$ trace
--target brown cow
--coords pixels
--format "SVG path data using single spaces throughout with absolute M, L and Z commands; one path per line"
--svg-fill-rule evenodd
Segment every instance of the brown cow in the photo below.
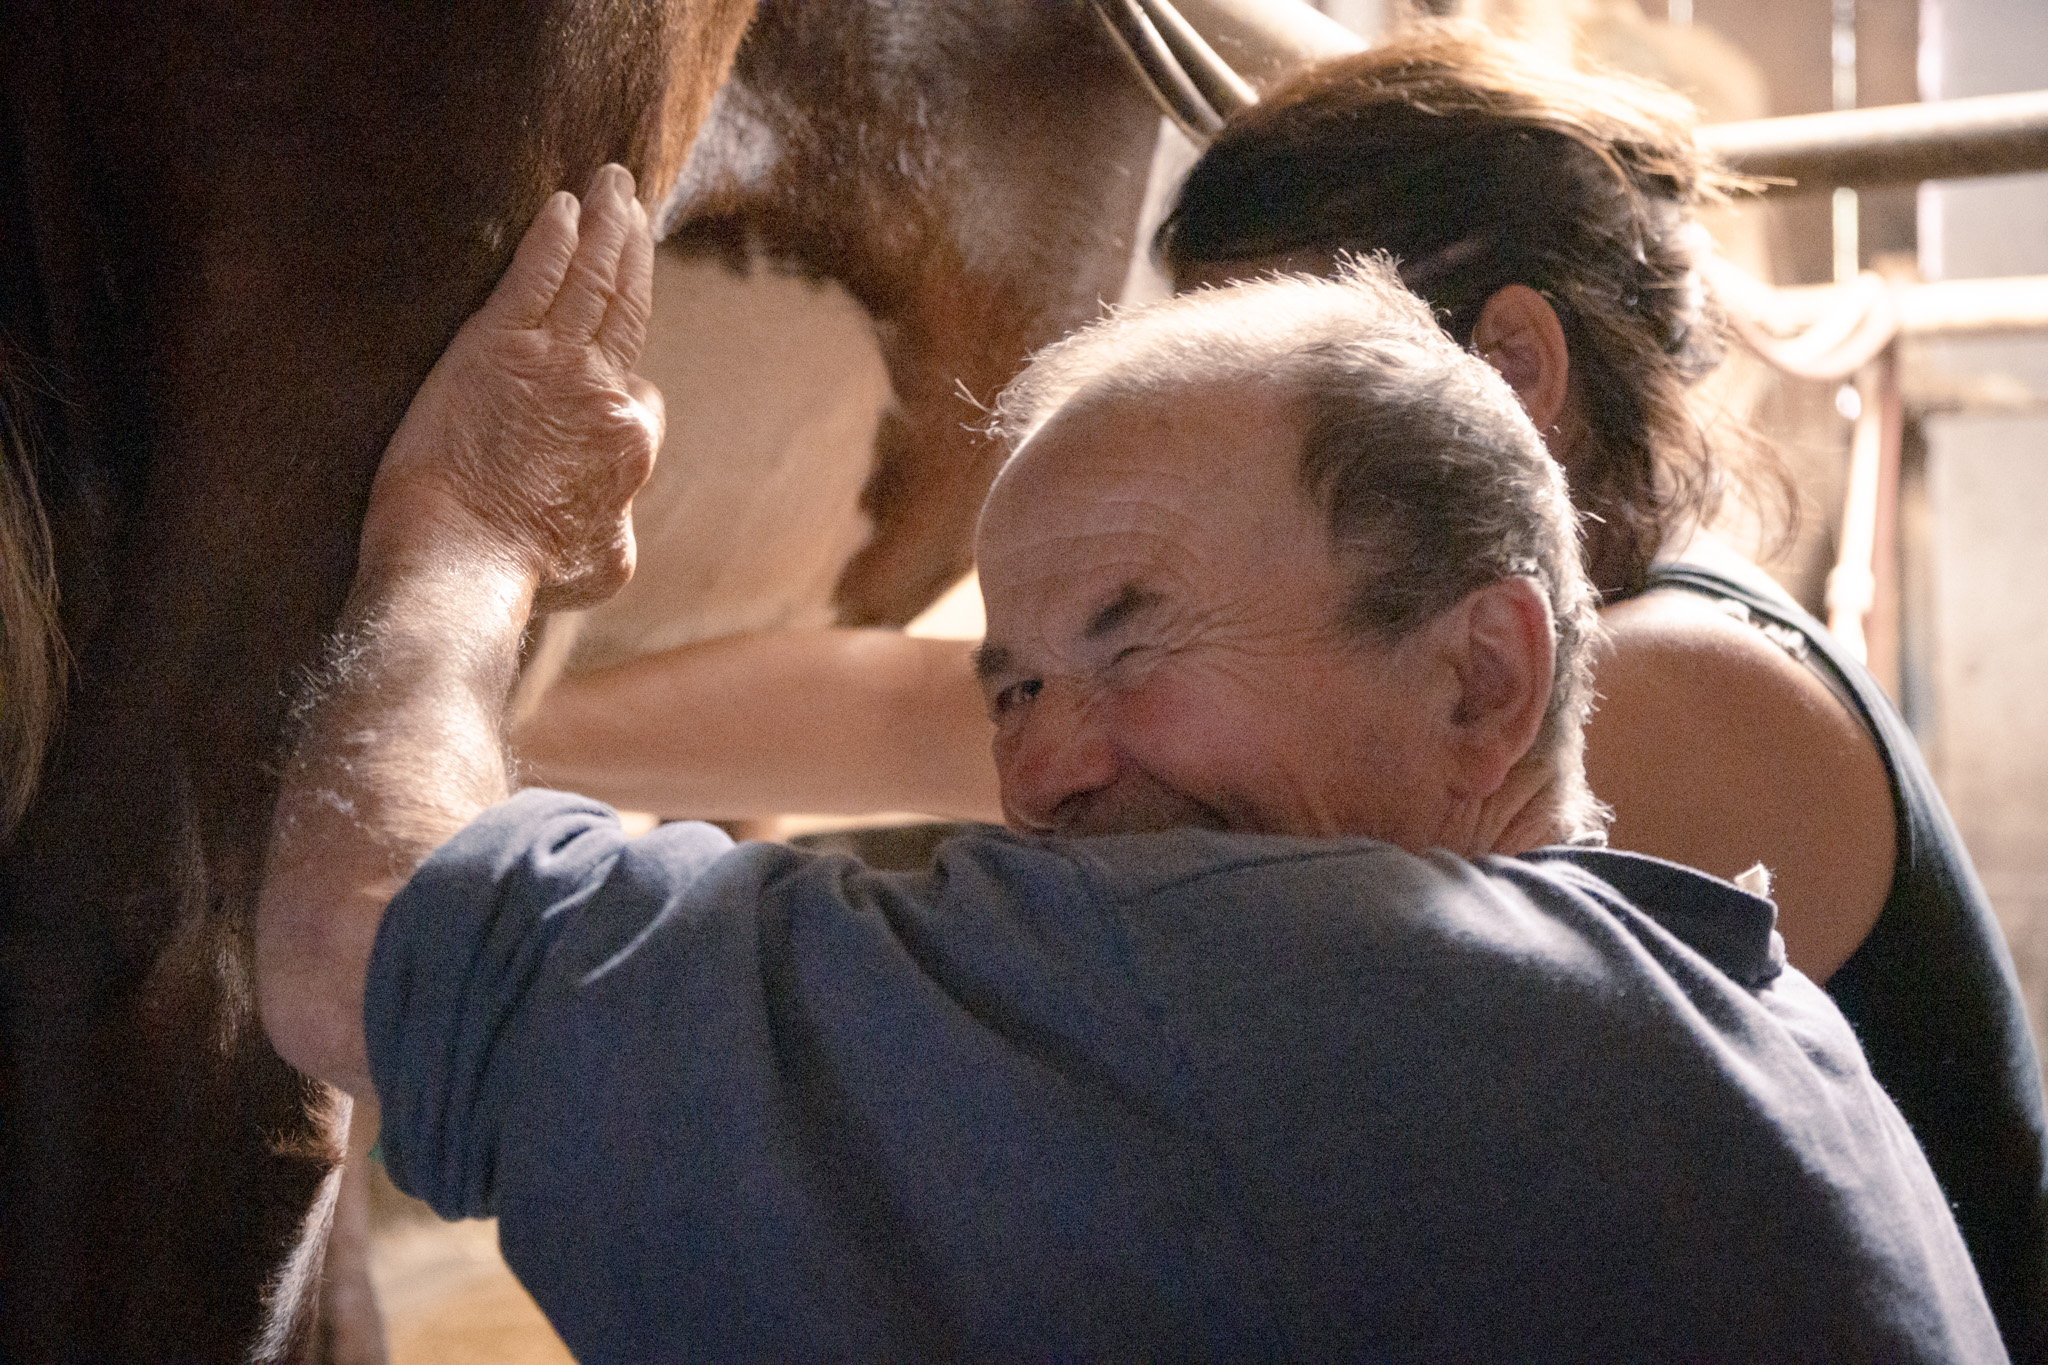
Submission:
M 657 257 L 657 313 L 642 371 L 662 387 L 671 411 L 672 451 L 635 507 L 644 547 L 637 581 L 583 624 L 575 667 L 591 667 L 637 651 L 774 625 L 903 624 L 967 570 L 971 527 L 997 458 L 980 410 L 1034 349 L 1094 316 L 1122 290 L 1159 116 L 1084 3 L 1018 5 L 1001 0 L 925 0 L 899 4 L 765 0 L 666 211 L 671 237 Z
M 9 0 L 0 51 L 0 368 L 7 384 L 9 442 L 42 488 L 74 680 L 41 785 L 0 861 L 0 1355 L 8 1359 L 285 1359 L 305 1353 L 339 1124 L 325 1093 L 279 1063 L 252 1016 L 247 934 L 288 699 L 350 581 L 357 519 L 381 448 L 435 357 L 499 274 L 521 229 L 547 194 L 616 158 L 656 185 L 672 178 L 745 24 L 748 0 L 543 0 L 534 4 L 134 3 Z M 37 599 L 31 514 L 6 621 L 10 665 L 0 696 L 27 741 L 44 729 L 18 661 L 51 659 L 18 603 Z

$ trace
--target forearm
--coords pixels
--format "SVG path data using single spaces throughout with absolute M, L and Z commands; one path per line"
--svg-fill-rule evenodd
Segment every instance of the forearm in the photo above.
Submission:
M 631 496 L 645 481 L 660 441 L 659 395 L 629 372 L 640 350 L 651 293 L 651 238 L 628 173 L 606 166 L 582 202 L 560 193 L 543 205 L 487 303 L 465 323 L 427 378 L 385 450 L 365 509 L 356 582 L 328 658 L 301 711 L 301 735 L 282 779 L 255 928 L 258 1004 L 273 1045 L 288 1062 L 363 1099 L 373 1096 L 362 1030 L 366 971 L 386 905 L 426 856 L 509 790 L 501 726 L 525 622 L 538 597 L 552 609 L 587 606 L 614 592 L 632 572 Z
M 280 788 L 263 893 L 257 911 L 255 943 L 261 1013 L 274 1045 L 292 1065 L 363 1098 L 372 1096 L 361 1027 L 364 976 L 384 907 L 424 858 L 486 807 L 509 794 L 501 722 L 534 589 L 532 578 L 488 559 L 453 557 L 431 566 L 359 580 L 304 711 L 300 738 Z
M 884 630 L 808 630 L 764 633 L 688 646 L 555 684 L 513 738 L 524 776 L 537 783 L 585 792 L 621 805 L 663 814 L 739 818 L 801 812 L 851 814 L 896 809 L 967 818 L 1000 819 L 988 721 L 972 672 L 969 643 L 915 638 Z

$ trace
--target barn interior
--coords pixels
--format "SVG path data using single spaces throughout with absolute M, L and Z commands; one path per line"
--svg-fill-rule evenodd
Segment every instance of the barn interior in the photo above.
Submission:
M 1750 164 L 1780 180 L 1720 212 L 1712 225 L 1723 253 L 1767 286 L 1747 301 L 1766 329 L 1735 358 L 1717 401 L 1781 452 L 1797 480 L 1797 521 L 1788 535 L 1734 526 L 1784 587 L 1858 649 L 1912 725 L 1998 910 L 2038 1030 L 2048 1018 L 2048 714 L 2032 693 L 2048 662 L 2048 543 L 2038 528 L 2048 489 L 2048 186 L 2038 105 L 2031 153 L 2005 173 L 1951 177 L 1945 150 L 1871 174 L 1842 143 L 1825 147 L 1792 178 L 1759 160 Z M 1662 80 L 1693 98 L 1710 126 L 1916 103 L 1938 117 L 1941 101 L 2048 89 L 2048 12 L 2030 0 L 1476 0 L 1427 7 L 1400 0 L 1319 0 L 1317 8 L 1367 41 L 1424 13 L 1463 13 L 1595 63 Z M 488 1224 L 443 1225 L 375 1174 L 350 1216 L 366 1228 L 381 1334 L 332 1341 L 336 1361 L 566 1361 L 568 1356 L 498 1258 Z M 766 437 L 780 457 L 871 441 L 888 401 L 889 371 L 878 356 L 847 357 L 839 333 L 862 340 L 859 309 L 788 283 L 779 301 L 734 300 L 765 329 L 757 344 L 783 352 L 796 331 L 817 349 L 805 377 L 838 367 L 825 398 L 813 382 L 788 397 L 794 430 Z M 747 520 L 725 556 L 801 565 L 776 577 L 811 585 L 770 602 L 733 599 L 693 636 L 824 619 L 822 585 L 862 532 L 849 524 L 821 538 L 809 513 L 801 545 Z M 732 824 L 748 834 L 857 848 L 876 859 L 916 860 L 932 846 L 918 813 L 747 812 Z M 624 650 L 682 639 L 646 625 L 667 604 L 653 594 L 543 644 L 557 666 L 600 666 Z M 1163 117 L 1134 241 L 1147 242 L 1197 146 Z M 970 575 L 915 617 L 911 634 L 978 639 L 979 601 Z M 732 274 L 726 265 L 668 256 L 658 283 L 679 319 Z M 1160 296 L 1168 285 L 1140 246 L 1119 283 L 1124 301 Z M 801 498 L 847 506 L 855 487 L 813 483 L 762 504 L 784 514 Z M 1726 138 L 1737 154 L 1768 141 L 1760 124 Z M 661 524 L 651 520 L 641 533 L 661 571 Z M 716 806 L 687 814 L 731 818 Z
M 1875 675 L 1910 725 L 1987 890 L 2048 1054 L 2048 717 L 2031 684 L 2048 671 L 2048 7 L 2039 0 L 693 0 L 635 7 L 566 2 L 479 22 L 472 51 L 447 16 L 391 19 L 390 32 L 279 6 L 270 19 L 24 1 L 0 17 L 0 468 L 9 481 L 39 467 L 50 524 L 17 527 L 0 481 L 0 553 L 31 529 L 56 543 L 29 600 L 0 595 L 0 1358 L 306 1359 L 375 1362 L 560 1361 L 570 1354 L 500 1257 L 494 1223 L 446 1223 L 392 1186 L 359 1123 L 331 1176 L 347 1108 L 291 1070 L 265 1041 L 252 1001 L 251 909 L 278 777 L 278 731 L 346 591 L 356 522 L 385 437 L 460 317 L 482 299 L 544 187 L 390 135 L 416 107 L 469 137 L 536 89 L 568 128 L 505 139 L 540 167 L 632 160 L 662 236 L 643 368 L 667 395 L 669 449 L 635 507 L 640 567 L 615 598 L 536 623 L 512 709 L 527 774 L 552 769 L 544 708 L 592 680 L 668 655 L 858 627 L 872 639 L 973 641 L 984 630 L 970 532 L 994 464 L 987 406 L 1031 352 L 1098 315 L 1105 304 L 1163 298 L 1172 289 L 1149 244 L 1206 139 L 1234 107 L 1315 56 L 1341 54 L 1436 17 L 1464 17 L 1551 51 L 1670 85 L 1697 104 L 1703 140 L 1750 187 L 1712 212 L 1712 288 L 1735 324 L 1728 361 L 1700 393 L 1702 420 L 1783 462 L 1791 516 L 1734 503 L 1715 528 L 1750 554 Z M 827 753 L 776 731 L 611 795 L 633 830 L 676 819 L 715 820 L 736 835 L 853 852 L 880 867 L 926 862 L 952 821 L 988 815 L 992 782 L 949 786 L 921 769 L 916 727 L 888 731 L 881 747 Z M 519 44 L 548 32 L 533 14 L 694 20 L 707 115 L 693 145 L 650 113 L 636 132 L 601 128 L 606 100 L 552 80 L 590 68 Z M 393 68 L 362 131 L 296 123 L 332 73 Z M 816 801 L 784 800 L 751 766 L 764 753 L 805 752 Z M 367 354 L 363 318 L 404 312 L 424 319 L 406 354 Z M 407 24 L 482 65 L 460 74 L 385 60 L 398 47 L 426 49 Z M 389 181 L 416 156 L 441 216 L 416 221 Z M 133 143 L 81 173 L 65 161 L 67 138 Z M 248 298 L 281 317 L 277 352 L 234 318 Z M 166 32 L 192 39 L 163 69 L 131 59 Z M 143 251 L 107 223 L 165 231 Z

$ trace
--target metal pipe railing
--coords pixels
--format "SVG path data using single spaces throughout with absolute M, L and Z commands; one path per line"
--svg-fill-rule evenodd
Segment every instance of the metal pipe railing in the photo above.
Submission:
M 2048 170 L 2048 90 L 1707 125 L 1699 129 L 1699 141 L 1732 171 L 1781 183 L 1766 183 L 1767 192 L 1784 193 Z
M 1211 104 L 1143 0 L 1094 0 L 1093 8 L 1110 36 L 1140 77 L 1162 112 L 1193 140 L 1204 145 L 1219 130 L 1231 110 L 1219 110 Z
M 1913 283 L 1894 286 L 1899 316 L 1899 332 L 1906 336 L 1947 336 L 2048 331 L 2048 275 Z M 1774 293 L 1783 306 L 1781 331 L 1810 325 L 1822 315 L 1839 285 L 1780 287 Z
M 1733 171 L 1762 180 L 1770 190 L 1814 190 L 2048 169 L 2048 90 L 1702 126 L 1699 142 Z M 1169 116 L 1201 144 L 1229 117 L 1256 100 L 1255 86 L 1299 65 L 1360 50 L 1364 42 L 1297 0 L 1092 0 L 1107 27 Z M 1889 286 L 1872 275 L 1837 289 L 1773 290 L 1719 262 L 1708 268 L 1738 328 L 1759 351 L 1793 374 L 1842 374 L 1862 364 L 1898 334 L 2039 330 L 2048 325 L 2048 278 Z M 1259 69 L 1250 81 L 1241 74 L 1248 64 Z
M 1263 89 L 1307 63 L 1339 57 L 1365 49 L 1366 40 L 1301 0 L 1172 0 L 1185 19 L 1254 89 Z
M 1942 179 L 2048 170 L 2048 90 L 1706 125 L 1699 130 L 1699 141 L 1731 170 L 1761 180 L 1766 193 L 1795 193 Z M 1301 65 L 1364 49 L 1364 41 L 1298 0 L 1096 0 L 1096 7 L 1170 114 L 1201 141 L 1256 88 Z
M 1843 285 L 1771 287 L 1716 255 L 1702 264 L 1709 284 L 1726 309 L 1732 326 L 1752 348 L 1782 371 L 1810 379 L 1843 378 L 1869 362 L 1897 337 L 1929 337 L 2048 331 L 2048 276 L 1933 282 L 1889 281 L 1868 270 Z

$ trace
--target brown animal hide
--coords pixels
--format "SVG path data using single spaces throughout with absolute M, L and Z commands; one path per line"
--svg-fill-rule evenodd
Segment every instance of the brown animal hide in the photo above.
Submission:
M 657 185 L 671 178 L 746 20 L 746 0 L 471 0 L 447 5 L 9 0 L 0 19 L 0 364 L 30 378 L 29 430 L 52 527 L 75 685 L 41 790 L 0 863 L 0 1348 L 8 1361 L 296 1358 L 306 1350 L 325 1210 L 314 1202 L 338 1154 L 326 1094 L 276 1060 L 251 1009 L 249 924 L 290 695 L 348 589 L 360 514 L 377 458 L 412 394 L 464 316 L 480 303 L 543 197 L 617 158 Z
M 988 403 L 1033 350 L 1092 317 L 1122 289 L 1159 117 L 1085 4 L 965 0 L 765 0 L 671 203 L 647 369 L 671 398 L 671 449 L 635 510 L 643 536 L 642 578 L 589 621 L 575 668 L 733 630 L 792 624 L 902 624 L 968 569 L 972 524 L 1000 453 L 980 432 Z M 712 377 L 712 346 L 686 353 L 671 339 L 704 329 L 717 306 L 749 314 L 748 326 L 718 329 L 748 350 L 716 358 L 733 372 Z M 731 420 L 743 437 L 708 448 L 701 438 L 727 424 L 722 409 L 751 402 L 758 411 Z M 816 415 L 761 439 L 760 428 L 808 404 Z M 789 374 L 746 397 L 739 382 L 780 366 Z M 667 327 L 661 314 L 688 309 L 691 326 Z

